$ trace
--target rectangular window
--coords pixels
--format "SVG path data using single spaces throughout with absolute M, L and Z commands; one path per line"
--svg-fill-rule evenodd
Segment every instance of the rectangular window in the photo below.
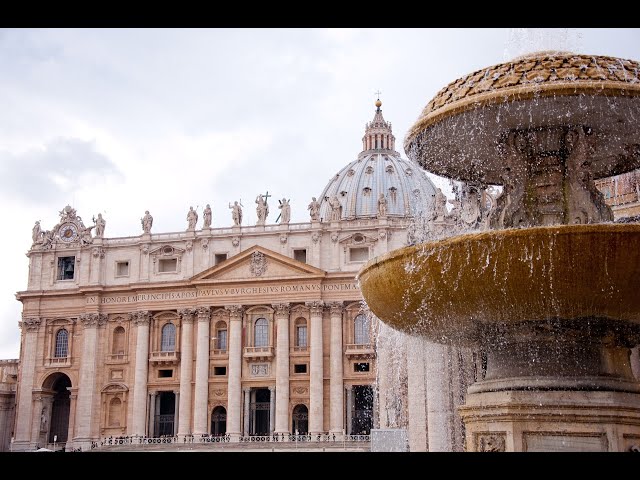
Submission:
M 177 270 L 177 259 L 173 258 L 175 259 L 160 259 L 158 265 L 158 271 L 161 273 L 176 272 Z
M 304 326 L 300 326 L 296 327 L 296 346 L 301 347 L 306 347 L 307 345 L 307 329 L 306 325 Z
M 369 247 L 358 247 L 356 248 L 350 248 L 350 262 L 363 262 L 369 259 Z
M 294 373 L 300 374 L 304 374 L 307 373 L 307 365 L 305 364 L 295 364 L 294 367 Z
M 226 375 L 226 366 L 217 366 L 215 367 L 214 368 L 214 375 L 217 376 L 222 376 Z
M 70 256 L 66 257 L 58 257 L 58 271 L 57 280 L 71 280 L 74 278 L 75 258 L 74 256 Z
M 307 256 L 307 252 L 306 249 L 295 249 L 294 252 L 294 259 L 303 263 L 306 263 Z
M 116 262 L 116 276 L 119 277 L 125 277 L 129 275 L 129 262 L 127 261 L 123 261 L 119 262 Z
M 215 254 L 214 265 L 218 265 L 218 264 L 227 260 L 227 254 L 225 253 L 218 253 L 220 254 Z
M 354 372 L 369 372 L 370 370 L 370 364 L 368 363 L 354 363 Z
M 217 344 L 216 348 L 220 350 L 227 350 L 227 330 L 225 329 L 221 329 L 217 331 Z
M 162 369 L 158 371 L 158 377 L 161 378 L 171 378 L 173 375 L 173 369 Z

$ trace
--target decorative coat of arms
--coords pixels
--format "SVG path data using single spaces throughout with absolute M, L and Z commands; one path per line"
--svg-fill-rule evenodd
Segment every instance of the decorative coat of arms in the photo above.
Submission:
M 265 256 L 262 252 L 256 251 L 251 255 L 250 268 L 250 272 L 255 276 L 260 276 L 266 271 L 267 265 L 267 260 Z

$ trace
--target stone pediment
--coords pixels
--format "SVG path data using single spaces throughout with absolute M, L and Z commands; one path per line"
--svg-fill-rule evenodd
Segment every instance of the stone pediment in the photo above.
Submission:
M 207 283 L 211 281 L 240 281 L 268 279 L 283 279 L 322 278 L 327 274 L 324 270 L 308 265 L 260 246 L 254 246 L 230 258 L 223 262 L 200 273 L 192 278 L 192 283 Z

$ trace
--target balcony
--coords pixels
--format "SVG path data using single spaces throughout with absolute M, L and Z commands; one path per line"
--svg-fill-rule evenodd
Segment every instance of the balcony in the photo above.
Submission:
M 353 359 L 358 359 L 371 358 L 375 356 L 374 345 L 370 343 L 366 344 L 347 344 L 345 349 L 345 353 L 348 358 Z
M 222 349 L 215 348 L 210 351 L 210 359 L 228 359 L 228 351 L 226 348 Z
M 164 365 L 168 365 L 177 364 L 180 358 L 180 353 L 175 351 L 157 351 L 150 354 L 150 362 L 155 364 Z
M 71 367 L 71 359 L 70 355 L 65 357 L 50 357 L 46 358 L 45 363 L 45 368 L 54 368 Z
M 107 354 L 105 363 L 108 364 L 123 364 L 128 363 L 128 355 L 123 353 L 118 353 L 120 354 L 114 354 L 108 355 Z
M 250 360 L 268 360 L 273 358 L 274 354 L 273 350 L 273 346 L 267 346 L 263 347 L 244 347 L 244 358 Z
M 295 346 L 290 348 L 290 355 L 293 356 L 308 356 L 309 354 L 309 347 L 307 346 Z

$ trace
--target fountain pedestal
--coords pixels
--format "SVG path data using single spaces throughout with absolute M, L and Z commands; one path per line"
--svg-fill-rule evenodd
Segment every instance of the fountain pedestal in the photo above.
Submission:
M 465 405 L 458 408 L 466 429 L 466 451 L 640 451 L 640 395 L 626 392 L 598 391 L 586 391 L 504 390 L 495 392 L 467 393 Z

